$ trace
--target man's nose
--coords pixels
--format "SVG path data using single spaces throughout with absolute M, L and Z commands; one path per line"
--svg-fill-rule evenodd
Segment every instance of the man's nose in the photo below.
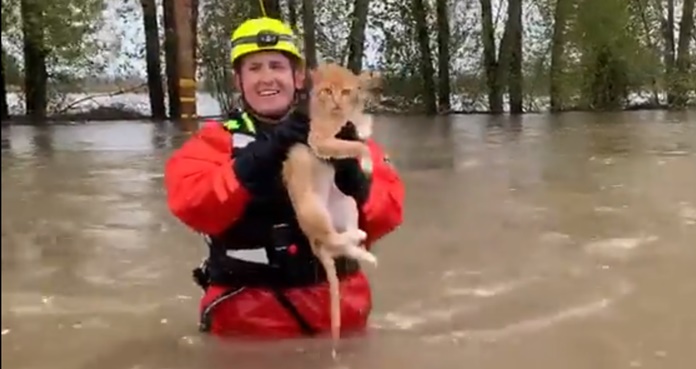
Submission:
M 259 72 L 259 82 L 267 84 L 272 83 L 273 79 L 273 76 L 270 69 L 266 67 L 263 67 Z

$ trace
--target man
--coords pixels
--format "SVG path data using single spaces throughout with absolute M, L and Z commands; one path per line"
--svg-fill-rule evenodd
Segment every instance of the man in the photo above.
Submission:
M 227 122 L 209 122 L 172 155 L 165 167 L 165 183 L 170 211 L 192 229 L 205 235 L 210 255 L 199 269 L 194 270 L 195 279 L 205 291 L 201 304 L 200 329 L 218 335 L 239 335 L 271 337 L 292 337 L 327 332 L 330 328 L 328 288 L 323 271 L 299 228 L 280 175 L 282 163 L 291 144 L 306 143 L 309 119 L 294 110 L 295 96 L 304 83 L 304 59 L 295 44 L 292 30 L 279 20 L 264 17 L 245 21 L 232 35 L 231 61 L 235 70 L 234 83 L 243 96 L 244 112 L 234 113 Z M 364 174 L 356 159 L 334 160 L 336 170 L 335 183 L 342 192 L 355 198 L 360 208 L 360 226 L 368 235 L 368 246 L 401 224 L 404 189 L 399 176 L 389 164 L 381 148 L 374 141 L 368 140 L 375 166 L 370 177 Z M 341 281 L 343 327 L 345 331 L 359 331 L 365 327 L 371 307 L 370 287 L 357 262 L 338 258 L 337 267 Z M 358 139 L 351 125 L 339 134 L 345 139 Z

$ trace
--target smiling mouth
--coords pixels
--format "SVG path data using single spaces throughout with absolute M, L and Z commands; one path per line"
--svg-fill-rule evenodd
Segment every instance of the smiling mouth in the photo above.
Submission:
M 280 91 L 278 90 L 266 90 L 258 92 L 260 93 L 258 94 L 263 97 L 267 97 L 274 96 L 280 93 Z

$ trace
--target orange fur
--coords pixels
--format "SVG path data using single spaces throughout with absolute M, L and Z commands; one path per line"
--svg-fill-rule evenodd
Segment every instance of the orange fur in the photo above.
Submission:
M 282 174 L 300 226 L 309 241 L 313 251 L 325 269 L 330 290 L 331 332 L 335 345 L 340 337 L 340 300 L 339 283 L 336 273 L 334 257 L 345 256 L 376 264 L 376 258 L 361 246 L 367 235 L 358 228 L 358 210 L 354 200 L 343 194 L 335 187 L 333 166 L 321 159 L 354 157 L 369 161 L 370 153 L 364 142 L 335 139 L 335 136 L 349 120 L 355 124 L 362 139 L 371 136 L 372 120 L 362 112 L 368 96 L 365 86 L 372 82 L 373 75 L 367 72 L 357 76 L 347 69 L 335 64 L 321 64 L 311 75 L 314 87 L 310 93 L 310 129 L 307 146 L 299 144 L 292 147 L 284 164 Z M 337 209 L 332 215 L 328 208 Z
M 311 78 L 314 85 L 310 94 L 309 110 L 310 120 L 310 131 L 308 139 L 308 144 L 319 158 L 342 158 L 353 157 L 360 158 L 369 157 L 369 150 L 362 142 L 341 140 L 334 137 L 349 120 L 358 125 L 365 122 L 363 111 L 368 95 L 367 90 L 372 80 L 372 74 L 367 71 L 357 76 L 347 69 L 333 62 L 321 65 L 311 73 Z

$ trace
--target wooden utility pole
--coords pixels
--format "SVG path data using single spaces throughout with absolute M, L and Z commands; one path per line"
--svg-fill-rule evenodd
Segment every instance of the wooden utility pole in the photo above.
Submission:
M 188 131 L 195 131 L 197 128 L 197 108 L 196 89 L 197 91 L 195 50 L 197 33 L 194 27 L 197 23 L 195 18 L 197 14 L 197 0 L 179 0 L 174 2 L 174 10 L 176 37 L 177 41 L 176 45 L 177 49 L 177 73 L 179 88 L 180 114 L 179 118 L 183 128 Z

